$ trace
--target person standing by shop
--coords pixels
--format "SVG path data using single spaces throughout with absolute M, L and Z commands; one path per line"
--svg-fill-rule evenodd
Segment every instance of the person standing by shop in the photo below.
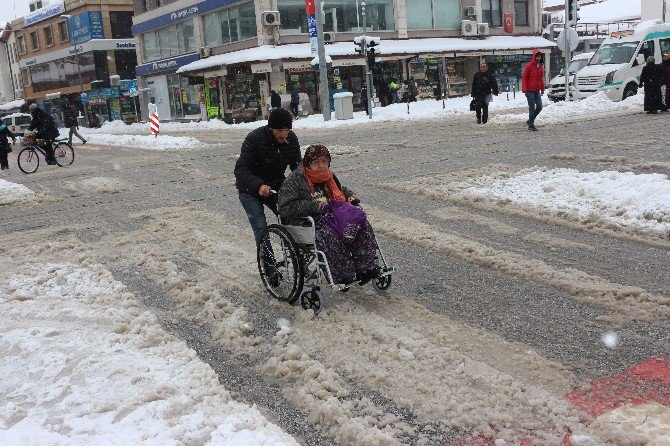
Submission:
M 368 102 L 368 95 L 367 88 L 365 84 L 362 84 L 362 86 L 360 92 L 360 99 L 364 106 L 366 114 L 369 115 Z
M 8 154 L 13 150 L 9 144 L 8 138 L 12 138 L 12 144 L 16 143 L 16 136 L 5 124 L 0 122 L 0 170 L 4 170 L 9 169 L 8 158 Z
M 247 135 L 241 147 L 241 153 L 235 165 L 234 172 L 240 201 L 246 213 L 258 245 L 262 231 L 267 227 L 264 206 L 268 207 L 277 216 L 277 194 L 285 178 L 286 166 L 293 170 L 298 167 L 301 161 L 301 155 L 299 141 L 292 129 L 292 115 L 287 109 L 277 108 L 271 111 L 267 125 L 256 129 Z
M 87 140 L 78 133 L 79 127 L 77 116 L 78 114 L 76 107 L 74 103 L 70 103 L 64 113 L 64 123 L 65 127 L 69 128 L 69 144 L 72 145 L 72 140 L 73 134 L 82 141 L 82 144 L 86 144 Z
M 530 131 L 539 131 L 535 126 L 535 120 L 542 110 L 542 96 L 545 90 L 544 77 L 544 64 L 542 50 L 536 49 L 533 54 L 532 60 L 526 65 L 522 78 L 522 92 L 525 93 L 529 107 L 529 118 L 526 122 Z
M 295 84 L 292 84 L 290 88 L 290 94 L 291 98 L 290 103 L 291 112 L 293 113 L 294 117 L 294 119 L 297 119 L 299 114 L 299 105 L 300 99 L 299 94 L 297 88 Z
M 281 97 L 275 90 L 271 90 L 271 109 L 280 108 L 282 104 Z
M 486 124 L 488 120 L 488 114 L 489 104 L 492 100 L 492 95 L 498 95 L 499 91 L 497 83 L 493 73 L 488 70 L 488 66 L 486 63 L 482 63 L 480 67 L 480 71 L 474 75 L 472 86 L 472 91 L 471 95 L 476 104 L 476 116 L 478 124 Z
M 417 85 L 415 80 L 414 77 L 411 77 L 408 84 L 409 98 L 409 102 L 416 102 L 419 93 Z
M 661 69 L 663 70 L 665 77 L 665 106 L 662 111 L 670 111 L 670 53 L 663 53 L 663 59 L 661 63 Z
M 662 94 L 662 87 L 665 83 L 664 78 L 664 73 L 660 66 L 655 64 L 655 59 L 652 55 L 647 58 L 646 64 L 641 73 L 639 86 L 644 88 L 644 110 L 650 114 L 655 114 L 660 110 L 664 108 Z

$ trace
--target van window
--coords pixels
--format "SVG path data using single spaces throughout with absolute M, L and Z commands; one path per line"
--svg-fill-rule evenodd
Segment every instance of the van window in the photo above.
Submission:
M 630 62 L 639 42 L 624 42 L 620 43 L 602 44 L 588 65 L 622 64 Z
M 666 53 L 670 53 L 670 38 L 668 39 L 666 39 L 660 40 L 660 44 L 661 54 L 662 55 Z
M 11 124 L 11 118 L 3 118 L 2 121 L 4 125 L 10 126 Z
M 31 116 L 19 116 L 15 118 L 15 121 L 16 125 L 30 125 L 32 119 Z
M 655 56 L 655 44 L 653 40 L 648 40 L 650 41 L 645 41 L 642 45 L 638 54 L 643 54 L 645 59 L 645 61 L 648 57 L 653 56 Z

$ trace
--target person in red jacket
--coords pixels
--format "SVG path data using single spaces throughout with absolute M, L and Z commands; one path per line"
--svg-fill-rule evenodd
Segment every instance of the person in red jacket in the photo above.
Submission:
M 543 53 L 537 48 L 533 54 L 532 60 L 526 65 L 522 79 L 522 92 L 526 95 L 529 106 L 529 118 L 526 122 L 530 131 L 535 131 L 539 130 L 535 126 L 535 120 L 543 108 L 542 101 L 542 96 L 545 90 L 544 77 L 544 62 Z

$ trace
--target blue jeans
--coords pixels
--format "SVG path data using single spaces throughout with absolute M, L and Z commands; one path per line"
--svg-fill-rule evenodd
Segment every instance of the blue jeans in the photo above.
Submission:
M 275 194 L 266 198 L 257 197 L 243 192 L 239 192 L 239 199 L 247 215 L 250 224 L 254 233 L 255 240 L 257 245 L 259 244 L 262 231 L 268 226 L 264 211 L 264 206 L 266 206 L 276 215 L 278 214 L 277 205 L 277 195 Z
M 540 113 L 543 107 L 542 102 L 542 96 L 540 92 L 525 92 L 529 107 L 529 119 L 528 121 L 529 127 L 534 127 L 534 123 L 536 118 Z

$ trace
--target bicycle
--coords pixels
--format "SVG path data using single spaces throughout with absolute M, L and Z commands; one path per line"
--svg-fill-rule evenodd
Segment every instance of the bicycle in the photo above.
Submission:
M 38 153 L 47 158 L 47 152 L 37 143 L 36 134 L 24 134 L 24 144 L 25 148 L 20 151 L 17 159 L 20 170 L 26 174 L 34 173 L 38 169 L 40 161 Z M 71 145 L 67 141 L 67 137 L 60 137 L 55 140 L 53 144 L 54 156 L 55 161 L 58 166 L 63 167 L 71 165 L 74 160 L 74 151 Z

